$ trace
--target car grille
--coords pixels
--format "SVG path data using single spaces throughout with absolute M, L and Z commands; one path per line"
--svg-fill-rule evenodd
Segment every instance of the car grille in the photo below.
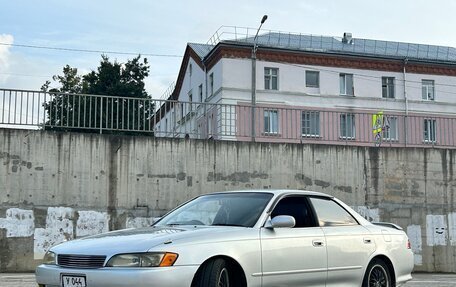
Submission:
M 58 257 L 58 265 L 63 267 L 74 268 L 100 268 L 104 266 L 104 263 L 106 259 L 106 256 L 79 255 L 71 255 L 59 254 Z

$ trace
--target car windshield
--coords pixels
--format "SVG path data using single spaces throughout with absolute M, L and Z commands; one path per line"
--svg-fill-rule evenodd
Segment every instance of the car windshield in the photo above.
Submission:
M 224 193 L 207 195 L 201 196 L 187 203 L 168 214 L 155 224 L 155 226 L 190 225 L 223 226 L 234 226 L 253 227 L 273 195 L 269 193 L 248 193 L 240 192 L 238 193 Z

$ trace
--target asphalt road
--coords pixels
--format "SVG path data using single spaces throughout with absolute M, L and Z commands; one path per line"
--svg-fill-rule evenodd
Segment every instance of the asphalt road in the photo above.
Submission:
M 427 274 L 413 274 L 414 279 L 410 282 L 406 284 L 406 287 L 445 287 L 456 286 L 456 274 L 438 274 L 431 273 Z M 26 274 L 20 273 L 16 274 L 0 273 L 0 287 L 36 287 L 34 279 L 34 274 Z

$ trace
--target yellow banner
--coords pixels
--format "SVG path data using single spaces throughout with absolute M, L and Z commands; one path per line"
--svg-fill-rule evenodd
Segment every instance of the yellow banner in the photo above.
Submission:
M 373 114 L 372 118 L 373 128 L 373 132 L 374 136 L 381 132 L 382 132 L 383 124 L 383 111 L 378 112 L 380 113 L 374 114 Z

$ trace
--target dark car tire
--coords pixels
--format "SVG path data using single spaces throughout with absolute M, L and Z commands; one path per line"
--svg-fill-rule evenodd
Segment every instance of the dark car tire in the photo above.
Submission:
M 232 274 L 229 267 L 227 263 L 224 259 L 218 258 L 205 263 L 201 272 L 197 278 L 194 287 L 223 287 L 236 286 L 234 285 L 230 285 L 230 277 Z
M 389 268 L 385 263 L 385 262 L 379 259 L 375 259 L 370 262 L 366 271 L 363 281 L 362 287 L 392 287 L 392 280 Z

